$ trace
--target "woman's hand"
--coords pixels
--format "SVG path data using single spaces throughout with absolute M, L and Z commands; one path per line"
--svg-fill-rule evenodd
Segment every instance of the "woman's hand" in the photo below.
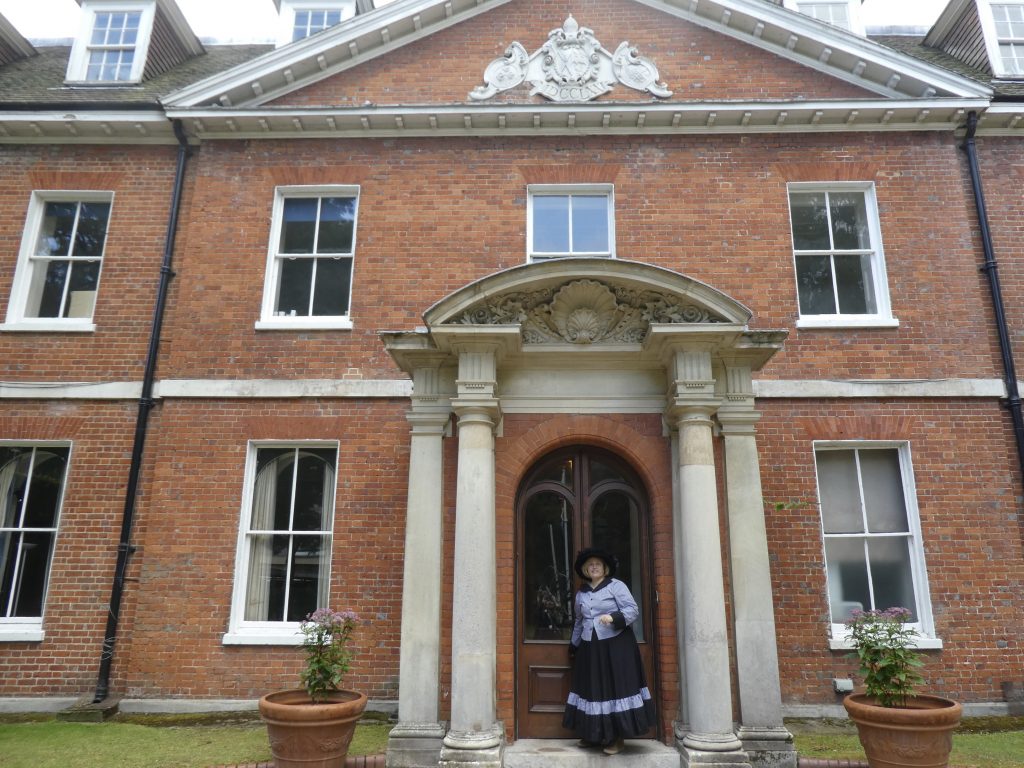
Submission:
M 614 620 L 612 616 L 608 614 L 605 614 L 598 617 L 598 621 L 606 625 L 610 625 L 614 623 Z

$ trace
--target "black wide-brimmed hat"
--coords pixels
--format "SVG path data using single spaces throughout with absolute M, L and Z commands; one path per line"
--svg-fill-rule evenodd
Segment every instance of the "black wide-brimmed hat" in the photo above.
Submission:
M 605 550 L 600 548 L 591 547 L 583 549 L 579 552 L 575 560 L 574 567 L 575 572 L 584 580 L 589 580 L 589 577 L 583 573 L 582 568 L 585 562 L 591 558 L 599 558 L 604 562 L 608 570 L 607 577 L 613 577 L 618 567 L 618 560 L 612 555 Z

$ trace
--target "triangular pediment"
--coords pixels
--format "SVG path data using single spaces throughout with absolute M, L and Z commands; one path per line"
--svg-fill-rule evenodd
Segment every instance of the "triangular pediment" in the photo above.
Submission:
M 985 98 L 991 91 L 978 83 L 899 53 L 881 45 L 762 0 L 628 0 L 633 3 L 746 44 L 853 85 L 875 95 L 892 99 Z M 237 110 L 265 105 L 311 85 L 398 50 L 517 0 L 399 0 L 307 39 L 287 45 L 243 65 L 179 91 L 165 100 L 167 107 L 181 109 L 216 105 Z M 586 4 L 554 4 L 530 3 L 528 13 L 542 35 L 551 27 L 560 25 L 571 12 L 583 24 L 588 24 Z M 496 28 L 492 45 L 504 47 L 513 43 Z M 658 51 L 641 52 L 658 64 Z M 480 83 L 488 62 L 480 61 Z M 620 43 L 618 39 L 603 41 L 606 46 Z

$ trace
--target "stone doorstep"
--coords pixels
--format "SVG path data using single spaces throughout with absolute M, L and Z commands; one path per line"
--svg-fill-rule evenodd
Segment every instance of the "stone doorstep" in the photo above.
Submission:
M 654 740 L 627 740 L 622 752 L 615 756 L 607 756 L 598 748 L 577 748 L 575 740 L 519 739 L 514 744 L 505 747 L 503 765 L 507 768 L 603 768 L 619 763 L 650 768 L 680 768 L 680 755 L 677 750 Z

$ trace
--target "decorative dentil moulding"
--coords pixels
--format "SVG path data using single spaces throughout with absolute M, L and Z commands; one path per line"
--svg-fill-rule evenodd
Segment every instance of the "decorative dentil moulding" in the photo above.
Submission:
M 724 319 L 696 305 L 682 303 L 677 297 L 651 290 L 627 288 L 591 279 L 580 279 L 536 291 L 512 292 L 488 298 L 450 320 L 450 324 L 520 324 L 524 344 L 560 343 L 587 344 L 604 343 L 640 343 L 645 338 L 651 323 L 718 323 Z
M 610 91 L 617 82 L 634 89 L 648 92 L 660 98 L 668 98 L 673 94 L 659 78 L 657 67 L 648 59 L 638 55 L 637 49 L 622 41 L 612 55 L 595 39 L 592 29 L 580 26 L 570 14 L 561 28 L 550 31 L 546 43 L 531 55 L 518 41 L 509 45 L 503 57 L 494 60 L 486 68 L 484 74 L 485 85 L 476 87 L 469 95 L 472 100 L 485 100 L 499 92 L 511 89 L 526 81 L 533 86 L 530 96 L 538 94 L 554 102 L 583 102 L 592 100 Z

